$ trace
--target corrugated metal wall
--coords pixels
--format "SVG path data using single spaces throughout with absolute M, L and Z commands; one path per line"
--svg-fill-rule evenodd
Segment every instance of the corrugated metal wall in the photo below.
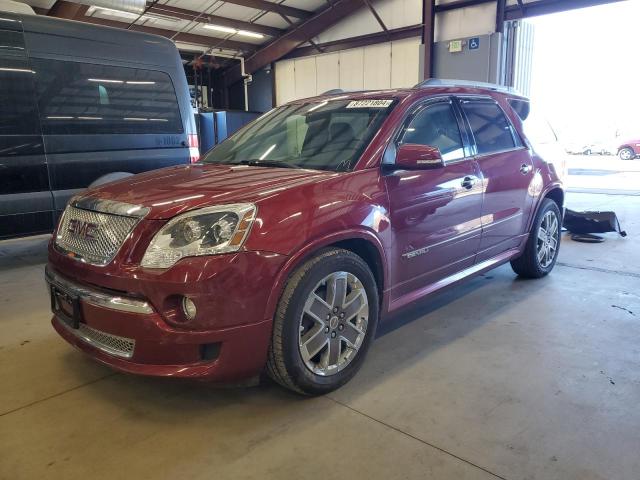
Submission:
M 533 59 L 533 52 L 535 40 L 535 30 L 534 25 L 526 21 L 513 22 L 515 30 L 515 36 L 513 70 L 513 87 L 526 96 L 530 96 Z

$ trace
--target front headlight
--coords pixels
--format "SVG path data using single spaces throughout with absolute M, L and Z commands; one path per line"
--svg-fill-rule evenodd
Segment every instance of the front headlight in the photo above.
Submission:
M 141 265 L 147 268 L 168 268 L 184 257 L 219 254 L 238 251 L 243 244 L 255 217 L 256 207 L 252 204 L 231 204 L 198 209 L 178 216 L 169 221 L 153 238 L 145 253 Z

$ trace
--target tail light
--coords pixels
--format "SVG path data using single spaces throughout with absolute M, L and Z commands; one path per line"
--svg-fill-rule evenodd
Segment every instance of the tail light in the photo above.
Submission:
M 189 134 L 188 137 L 189 153 L 190 159 L 190 163 L 194 163 L 198 162 L 200 158 L 198 134 Z

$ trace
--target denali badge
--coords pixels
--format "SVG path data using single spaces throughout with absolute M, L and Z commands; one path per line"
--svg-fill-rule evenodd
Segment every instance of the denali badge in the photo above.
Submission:
M 69 233 L 87 240 L 96 240 L 95 234 L 98 228 L 97 224 L 76 219 L 70 219 L 67 230 Z

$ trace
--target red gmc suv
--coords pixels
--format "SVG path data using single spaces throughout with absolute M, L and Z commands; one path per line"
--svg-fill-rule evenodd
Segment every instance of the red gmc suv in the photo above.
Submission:
M 431 80 L 410 89 L 331 94 L 292 102 L 270 111 L 209 152 L 199 163 L 145 173 L 87 191 L 70 202 L 51 240 L 46 278 L 50 287 L 54 329 L 69 342 L 101 362 L 122 371 L 148 375 L 198 378 L 229 383 L 265 372 L 281 385 L 304 394 L 323 394 L 341 386 L 357 372 L 384 316 L 436 291 L 507 262 L 523 277 L 538 278 L 550 272 L 557 259 L 564 193 L 554 165 L 539 156 L 523 132 L 529 113 L 528 100 L 497 87 L 463 85 Z

